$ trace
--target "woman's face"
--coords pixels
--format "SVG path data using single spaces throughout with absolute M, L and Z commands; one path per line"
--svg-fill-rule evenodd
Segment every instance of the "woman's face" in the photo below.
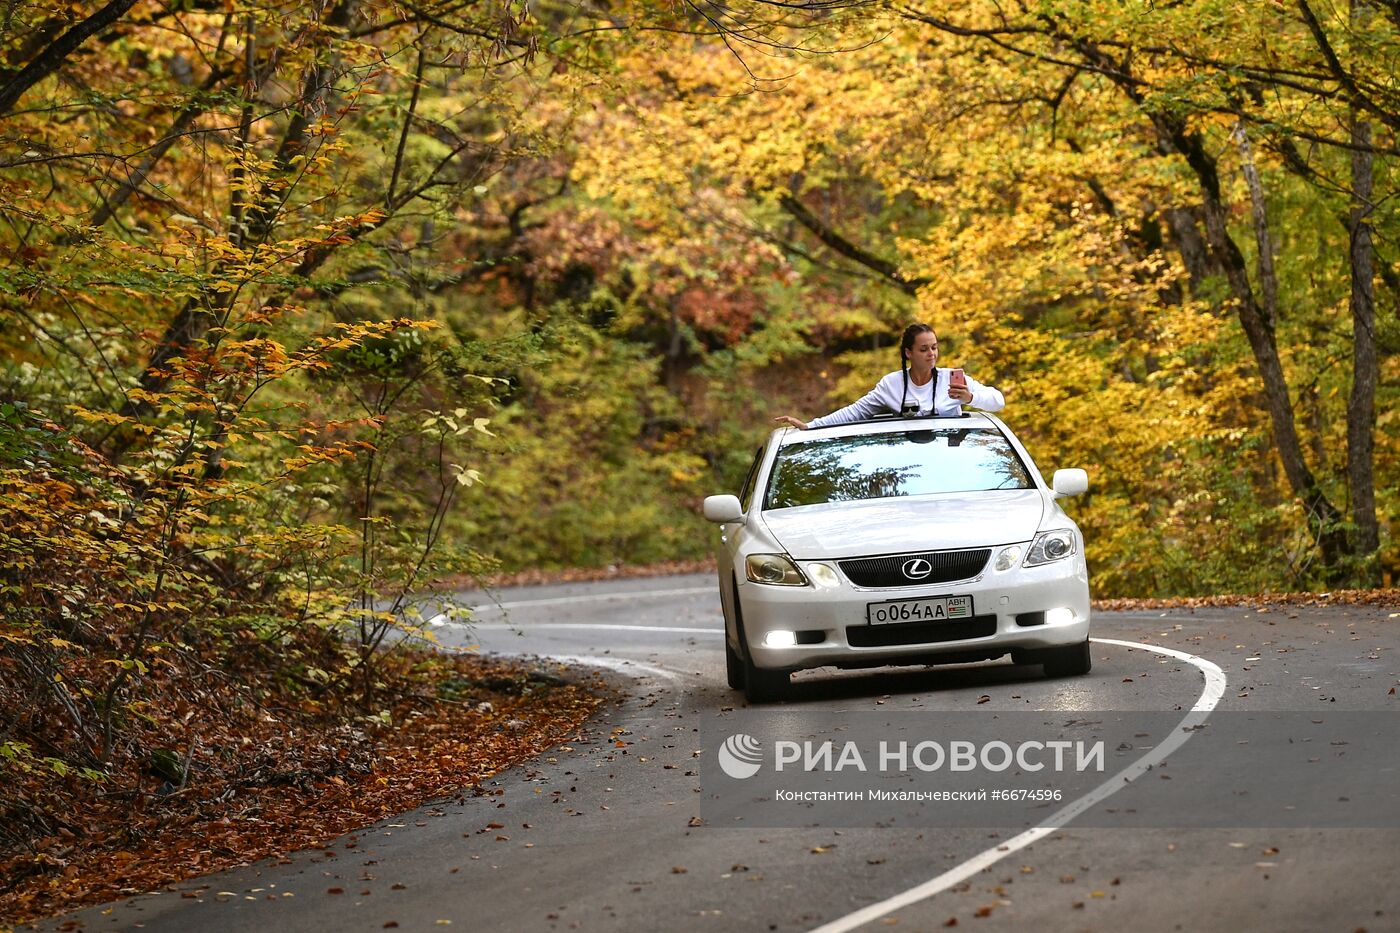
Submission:
M 938 341 L 936 335 L 930 332 L 921 332 L 915 336 L 913 347 L 904 351 L 911 365 L 924 370 L 932 370 L 937 362 L 939 353 L 938 348 Z

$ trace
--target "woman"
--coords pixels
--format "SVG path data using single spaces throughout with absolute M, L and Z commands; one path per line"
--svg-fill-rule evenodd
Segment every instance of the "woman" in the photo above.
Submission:
M 850 405 L 806 423 L 790 415 L 777 416 L 774 421 L 802 429 L 825 427 L 866 419 L 878 414 L 889 412 L 928 415 L 955 416 L 961 413 L 961 406 L 966 403 L 987 412 L 996 412 L 1004 408 L 1005 402 L 1001 392 L 966 376 L 964 385 L 953 384 L 953 373 L 962 371 L 936 368 L 939 354 L 937 336 L 927 324 L 915 323 L 906 328 L 901 341 L 902 370 L 889 373 L 880 380 L 871 392 Z

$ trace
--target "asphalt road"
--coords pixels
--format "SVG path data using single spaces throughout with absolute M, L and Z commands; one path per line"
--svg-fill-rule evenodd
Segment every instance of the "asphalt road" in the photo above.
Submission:
M 608 709 L 575 741 L 490 782 L 481 795 L 404 814 L 281 864 L 262 863 L 47 922 L 44 929 L 127 930 L 759 930 L 936 929 L 1400 931 L 1400 776 L 1392 759 L 1400 743 L 1375 743 L 1400 717 L 1400 611 L 1367 607 L 1180 610 L 1094 615 L 1094 670 L 1088 677 L 1054 680 L 1004 661 L 933 669 L 803 673 L 785 703 L 755 713 L 725 684 L 720 611 L 712 577 L 691 576 L 515 589 L 494 594 L 503 607 L 482 610 L 475 630 L 442 626 L 443 642 L 605 666 L 627 678 L 629 698 Z M 1002 810 L 994 825 L 964 826 L 909 805 L 878 825 L 850 808 L 811 807 L 784 828 L 755 813 L 733 819 L 720 805 L 729 789 L 712 777 L 716 736 L 750 729 L 758 715 L 813 740 L 840 734 L 848 721 L 912 734 L 931 722 L 1010 729 L 1036 715 L 1108 736 L 1111 751 L 1104 776 L 1065 781 L 1060 802 Z M 1315 764 L 1342 776 L 1278 791 L 1276 783 Z M 1148 720 L 1173 723 L 1171 743 L 1129 731 Z

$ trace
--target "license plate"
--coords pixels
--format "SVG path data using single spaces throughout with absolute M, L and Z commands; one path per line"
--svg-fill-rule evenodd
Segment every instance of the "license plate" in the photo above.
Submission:
M 917 622 L 924 622 L 968 619 L 972 618 L 972 600 L 970 596 L 948 596 L 867 604 L 868 620 L 871 625 Z

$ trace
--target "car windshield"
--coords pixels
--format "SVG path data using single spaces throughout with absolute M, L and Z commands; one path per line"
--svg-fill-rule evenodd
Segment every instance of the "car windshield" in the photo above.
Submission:
M 778 452 L 767 488 L 764 507 L 769 510 L 835 502 L 944 493 L 1033 488 L 1029 472 L 1005 436 L 993 428 L 964 428 L 956 429 L 916 430 L 819 439 L 786 445 Z

